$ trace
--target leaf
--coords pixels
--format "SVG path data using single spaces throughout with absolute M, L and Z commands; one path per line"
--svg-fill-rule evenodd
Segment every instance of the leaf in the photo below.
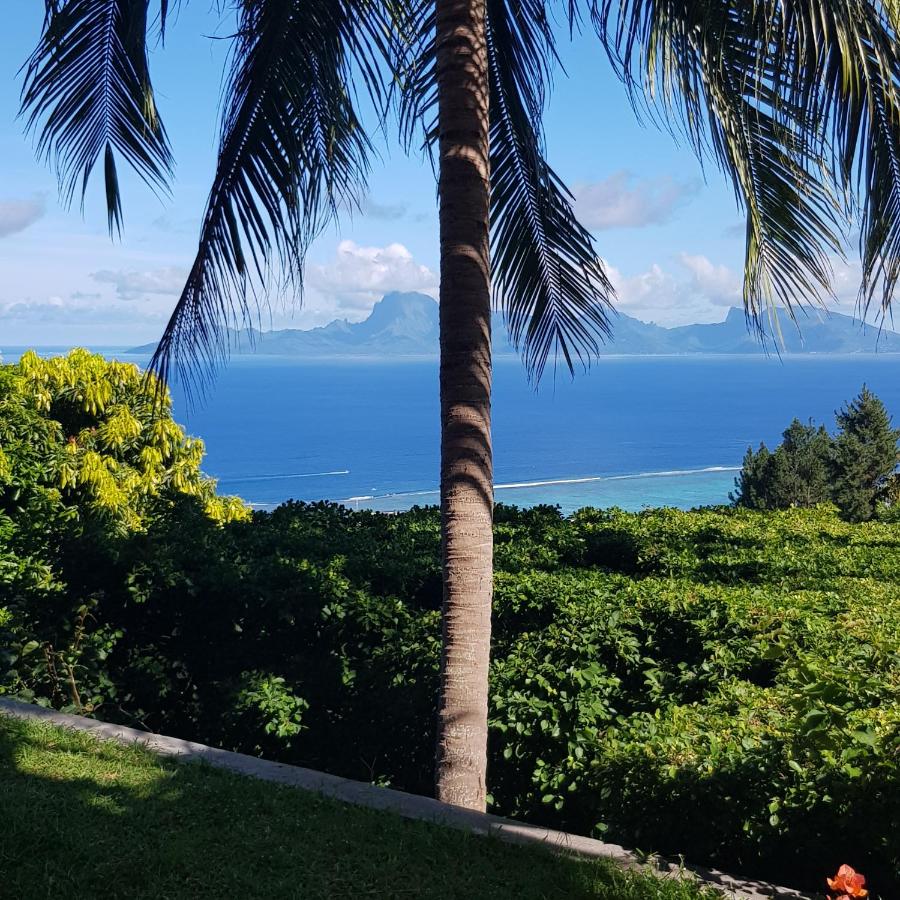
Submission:
M 896 262 L 900 240 L 900 139 L 897 76 L 900 54 L 896 39 L 898 6 L 860 0 L 802 3 L 769 0 L 753 3 L 683 0 L 662 4 L 630 0 L 592 0 L 586 7 L 636 106 L 686 136 L 701 158 L 711 158 L 732 182 L 738 202 L 747 214 L 744 302 L 749 318 L 761 329 L 761 313 L 767 310 L 773 332 L 778 333 L 777 308 L 784 307 L 796 322 L 796 309 L 807 303 L 823 303 L 833 296 L 831 257 L 840 258 L 857 209 L 861 209 L 864 293 L 866 301 L 880 282 L 885 310 L 900 269 Z M 572 3 L 570 18 L 576 21 L 581 6 Z
M 229 329 L 253 325 L 275 284 L 283 291 L 300 293 L 306 247 L 339 210 L 358 208 L 368 169 L 370 143 L 354 107 L 355 82 L 362 79 L 376 105 L 380 102 L 379 69 L 392 54 L 387 8 L 372 0 L 352 4 L 339 0 L 250 0 L 242 3 L 225 103 L 217 166 L 201 229 L 198 249 L 186 283 L 150 364 L 165 381 L 175 365 L 189 384 L 197 384 L 192 364 L 198 362 L 207 374 L 229 353 Z
M 79 187 L 83 198 L 93 170 L 102 154 L 109 232 L 120 232 L 122 224 L 122 204 L 115 157 L 118 153 L 153 190 L 166 190 L 173 164 L 166 133 L 158 114 L 150 78 L 146 41 L 148 0 L 63 0 L 48 6 L 40 41 L 25 65 L 25 81 L 22 96 L 22 112 L 27 115 L 27 130 L 38 133 L 37 152 L 55 166 L 64 202 L 70 203 Z
M 541 122 L 545 93 L 557 52 L 543 3 L 531 1 L 488 0 L 488 42 L 491 94 L 491 258 L 495 301 L 504 312 L 512 343 L 524 351 L 527 371 L 539 380 L 549 359 L 560 357 L 571 373 L 577 360 L 586 365 L 611 333 L 612 300 L 614 292 L 589 232 L 576 219 L 569 191 L 544 159 Z
M 828 722 L 829 716 L 826 711 L 819 709 L 813 709 L 806 713 L 802 719 L 802 728 L 805 733 L 809 733 L 820 728 Z

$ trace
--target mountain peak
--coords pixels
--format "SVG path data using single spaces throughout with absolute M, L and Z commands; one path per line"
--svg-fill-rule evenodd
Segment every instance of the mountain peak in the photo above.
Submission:
M 361 324 L 375 320 L 376 323 L 399 317 L 403 317 L 424 315 L 428 316 L 437 314 L 438 306 L 434 298 L 428 295 L 417 292 L 392 292 L 385 295 L 375 303 L 367 319 Z
M 890 331 L 865 328 L 856 319 L 837 313 L 802 315 L 798 317 L 800 332 L 792 324 L 786 311 L 779 310 L 783 342 L 769 339 L 762 346 L 755 334 L 748 330 L 743 309 L 730 308 L 724 322 L 688 325 L 670 328 L 644 323 L 623 313 L 614 320 L 613 340 L 605 344 L 601 352 L 608 355 L 674 355 L 702 353 L 725 354 L 760 354 L 766 348 L 783 353 L 846 353 L 900 352 L 900 335 Z M 391 292 L 375 303 L 369 316 L 361 322 L 337 320 L 329 325 L 309 330 L 283 330 L 257 334 L 257 351 L 261 354 L 317 358 L 354 356 L 389 357 L 437 356 L 439 348 L 439 309 L 434 297 L 418 292 Z M 494 354 L 501 357 L 512 352 L 501 315 L 493 314 Z M 246 341 L 240 342 L 240 333 L 232 332 L 229 337 L 237 352 L 247 352 Z M 128 352 L 152 353 L 156 345 L 143 345 Z
M 439 314 L 437 302 L 431 296 L 414 292 L 393 292 L 386 295 L 375 304 L 368 318 L 363 321 L 349 326 L 366 340 L 379 339 L 393 339 L 403 341 L 433 342 L 434 352 L 437 347 Z

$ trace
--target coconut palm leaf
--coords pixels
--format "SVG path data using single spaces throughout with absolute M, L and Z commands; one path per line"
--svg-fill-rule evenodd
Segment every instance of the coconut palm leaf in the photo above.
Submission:
M 897 34 L 900 4 L 853 3 L 848 1 L 846 10 L 828 23 L 834 35 L 828 46 L 831 52 L 822 68 L 830 83 L 821 115 L 831 125 L 834 144 L 841 154 L 842 170 L 847 181 L 852 185 L 858 216 L 863 279 L 860 291 L 860 304 L 866 311 L 874 301 L 887 316 L 900 276 L 900 90 L 900 45 Z M 856 52 L 840 54 L 840 47 L 846 44 Z
M 782 19 L 782 4 L 777 2 L 743 3 L 736 0 L 676 0 L 665 4 L 607 0 L 592 6 L 591 15 L 605 45 L 637 105 L 645 99 L 653 115 L 661 111 L 665 122 L 685 135 L 701 157 L 711 156 L 733 183 L 736 195 L 747 216 L 744 299 L 750 319 L 758 324 L 762 310 L 783 307 L 792 312 L 803 299 L 822 303 L 832 294 L 830 256 L 841 253 L 844 219 L 828 151 L 812 109 L 819 94 L 808 79 L 798 74 L 797 41 L 790 43 L 791 26 Z
M 361 75 L 374 102 L 382 103 L 380 67 L 391 52 L 384 7 L 368 0 L 243 0 L 233 54 L 233 65 L 227 88 L 217 167 L 201 228 L 198 251 L 185 285 L 151 364 L 165 380 L 173 363 L 190 378 L 192 360 L 200 359 L 207 374 L 228 351 L 227 326 L 248 324 L 265 300 L 261 288 L 275 276 L 281 289 L 298 290 L 302 283 L 302 264 L 309 242 L 341 207 L 357 205 L 368 168 L 370 142 L 358 119 L 353 102 L 354 76 Z
M 177 0 L 174 5 L 170 0 L 160 0 L 159 5 L 158 17 L 160 36 L 164 41 L 166 32 L 169 16 L 179 4 Z
M 676 0 L 666 3 L 606 0 L 592 3 L 589 12 L 628 89 L 684 132 L 702 157 L 710 153 L 731 179 L 748 216 L 744 303 L 755 320 L 764 306 L 783 305 L 790 309 L 805 301 L 821 301 L 831 295 L 830 256 L 840 255 L 845 233 L 857 215 L 861 230 L 864 306 L 879 292 L 882 309 L 887 309 L 900 272 L 897 261 L 900 244 L 900 106 L 897 95 L 899 65 L 894 5 L 870 0 L 761 0 L 752 4 L 730 0 Z M 582 11 L 573 6 L 572 17 L 576 21 Z
M 493 301 L 503 311 L 512 342 L 523 352 L 529 375 L 539 380 L 550 358 L 560 358 L 571 372 L 578 361 L 586 364 L 610 332 L 611 301 L 614 293 L 589 232 L 575 218 L 570 191 L 546 162 L 541 121 L 554 67 L 559 61 L 552 27 L 544 0 L 488 0 L 487 21 L 490 80 L 491 256 Z M 407 24 L 413 50 L 408 53 L 400 95 L 400 130 L 408 147 L 423 133 L 425 150 L 430 152 L 436 140 L 436 93 L 433 3 L 421 2 L 411 8 Z
M 158 115 L 149 73 L 146 42 L 148 0 L 46 0 L 46 13 L 41 39 L 25 66 L 22 106 L 28 129 L 37 133 L 37 151 L 55 166 L 64 200 L 70 203 L 80 185 L 82 199 L 95 164 L 103 157 L 108 222 L 111 233 L 121 230 L 122 208 L 116 157 L 120 156 L 152 187 L 164 190 L 173 164 L 164 127 Z
M 867 0 L 838 0 L 798 3 L 781 3 L 781 15 L 772 19 L 782 51 L 774 60 L 783 86 L 790 86 L 789 101 L 799 105 L 813 124 L 808 139 L 814 147 L 830 149 L 836 193 L 847 198 L 845 210 L 849 221 L 859 227 L 862 270 L 860 301 L 864 310 L 877 298 L 882 312 L 888 312 L 898 277 L 898 251 L 900 247 L 900 135 L 900 46 L 897 41 L 897 18 L 900 8 L 896 3 Z
M 526 366 L 533 376 L 539 379 L 549 359 L 561 357 L 571 372 L 577 359 L 586 364 L 610 332 L 609 317 L 613 292 L 589 232 L 576 220 L 569 191 L 545 161 L 541 125 L 546 92 L 558 56 L 543 0 L 488 0 L 488 45 L 491 86 L 491 252 L 494 298 L 505 314 L 512 342 L 524 351 Z

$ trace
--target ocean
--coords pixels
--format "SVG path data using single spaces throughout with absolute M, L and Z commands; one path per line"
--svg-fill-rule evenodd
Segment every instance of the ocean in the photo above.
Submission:
M 900 355 L 862 356 L 733 357 L 605 358 L 571 380 L 566 373 L 547 377 L 536 390 L 528 384 L 520 362 L 501 360 L 495 368 L 494 429 L 496 499 L 518 505 L 557 504 L 567 513 L 584 506 L 638 508 L 664 505 L 685 508 L 726 502 L 747 445 L 774 444 L 794 416 L 833 426 L 833 412 L 867 383 L 900 420 Z M 175 386 L 175 417 L 207 444 L 206 471 L 219 479 L 220 491 L 236 494 L 262 509 L 289 499 L 338 501 L 353 507 L 390 511 L 438 502 L 438 369 L 433 361 L 304 361 L 285 357 L 237 356 L 220 372 L 205 400 L 192 406 Z

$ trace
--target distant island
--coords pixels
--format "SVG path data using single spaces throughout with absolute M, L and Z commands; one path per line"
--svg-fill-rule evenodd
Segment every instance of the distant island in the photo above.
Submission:
M 840 313 L 811 311 L 801 317 L 800 334 L 785 312 L 781 317 L 783 343 L 770 337 L 762 342 L 748 330 L 743 311 L 732 307 L 722 323 L 662 327 L 619 313 L 613 317 L 613 339 L 601 347 L 602 355 L 758 354 L 777 351 L 783 354 L 852 354 L 877 352 L 900 353 L 900 334 L 864 325 L 858 320 Z M 230 344 L 236 354 L 256 353 L 269 355 L 319 357 L 388 357 L 435 356 L 438 351 L 438 306 L 434 299 L 426 294 L 397 292 L 385 295 L 374 307 L 368 318 L 355 324 L 342 319 L 310 330 L 288 329 L 264 332 L 253 329 L 231 331 Z M 502 316 L 494 314 L 495 355 L 503 356 L 516 353 L 508 340 Z M 155 350 L 155 342 L 131 348 L 127 353 L 148 354 Z

